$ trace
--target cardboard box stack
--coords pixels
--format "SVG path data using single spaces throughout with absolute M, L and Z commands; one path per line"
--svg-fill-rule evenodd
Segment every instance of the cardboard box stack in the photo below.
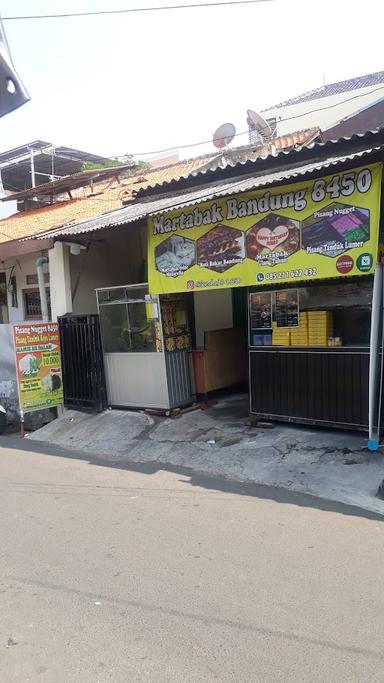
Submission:
M 333 337 L 333 317 L 331 311 L 310 311 L 308 314 L 308 340 L 310 346 L 327 346 L 329 337 Z
M 272 322 L 272 345 L 286 346 L 290 346 L 290 335 L 291 331 L 290 328 L 283 328 L 277 327 L 276 322 Z
M 307 312 L 299 312 L 299 327 L 291 328 L 291 346 L 308 346 L 308 316 Z

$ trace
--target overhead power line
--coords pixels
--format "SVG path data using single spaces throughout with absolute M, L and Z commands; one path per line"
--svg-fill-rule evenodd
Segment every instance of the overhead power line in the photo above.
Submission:
M 47 19 L 82 17 L 108 15 L 117 15 L 133 13 L 190 9 L 213 7 L 226 6 L 247 5 L 270 2 L 275 2 L 275 0 L 223 0 L 216 2 L 202 2 L 194 4 L 185 4 L 152 7 L 139 7 L 123 9 L 65 13 L 33 15 L 26 15 L 6 16 L 2 17 L 2 21 L 24 20 Z
M 277 120 L 277 123 L 294 120 L 307 115 L 331 109 L 359 98 L 367 96 L 379 91 L 383 91 L 384 87 L 384 81 L 382 85 L 368 92 L 363 93 L 347 98 L 344 100 L 322 107 L 320 107 Z M 171 151 L 196 147 L 204 144 L 208 144 L 212 142 L 212 138 L 210 139 L 188 144 L 178 145 L 157 150 L 144 152 L 136 152 L 132 153 L 132 156 L 137 157 L 158 154 Z M 239 133 L 235 133 L 234 137 L 237 137 L 245 135 L 249 133 L 248 129 Z M 272 110 L 277 109 L 276 107 L 271 107 L 268 109 Z M 263 131 L 263 128 L 258 129 Z M 296 103 L 292 103 L 293 106 Z

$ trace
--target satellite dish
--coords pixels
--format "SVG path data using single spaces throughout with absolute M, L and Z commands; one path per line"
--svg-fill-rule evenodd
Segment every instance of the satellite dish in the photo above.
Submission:
M 235 126 L 231 123 L 224 123 L 217 128 L 213 135 L 213 144 L 216 148 L 221 149 L 225 147 L 231 143 L 235 136 L 236 132 Z
M 254 127 L 261 137 L 268 139 L 273 136 L 273 131 L 271 127 L 263 117 L 255 111 L 248 109 L 247 112 L 247 118 L 248 124 Z

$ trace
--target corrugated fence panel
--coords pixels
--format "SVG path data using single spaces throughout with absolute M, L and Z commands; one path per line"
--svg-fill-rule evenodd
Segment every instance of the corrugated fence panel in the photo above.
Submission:
M 166 353 L 166 364 L 168 385 L 170 405 L 172 407 L 180 405 L 190 402 L 194 393 L 191 381 L 191 356 L 189 352 L 183 351 L 176 351 L 171 353 Z

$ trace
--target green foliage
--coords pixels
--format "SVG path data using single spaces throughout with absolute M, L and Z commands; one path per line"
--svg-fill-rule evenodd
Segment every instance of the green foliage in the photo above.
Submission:
M 82 168 L 84 171 L 110 168 L 128 165 L 132 167 L 132 171 L 128 170 L 125 171 L 124 174 L 131 175 L 135 175 L 139 172 L 150 168 L 150 164 L 146 162 L 141 160 L 137 160 L 130 154 L 127 153 L 123 155 L 109 160 L 103 163 L 96 163 L 88 161 L 84 162 Z
M 97 163 L 89 161 L 87 161 L 83 162 L 82 169 L 84 171 L 85 171 L 110 168 L 123 165 L 123 164 L 116 159 L 112 159 L 102 163 Z

